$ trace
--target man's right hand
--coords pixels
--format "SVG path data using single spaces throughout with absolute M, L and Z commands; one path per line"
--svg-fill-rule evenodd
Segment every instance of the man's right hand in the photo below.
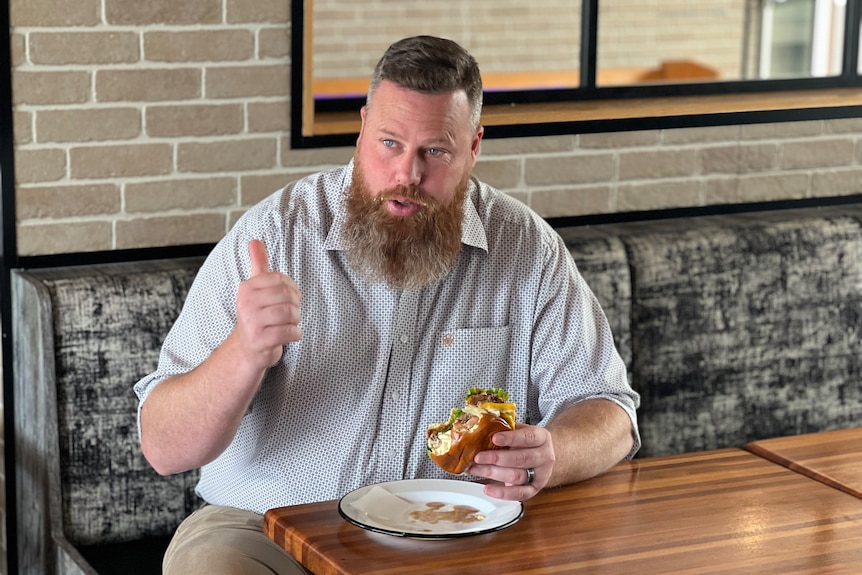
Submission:
M 141 445 L 145 456 L 158 473 L 165 475 L 199 467 L 212 461 L 224 451 L 233 439 L 260 385 L 265 371 L 280 360 L 284 345 L 301 339 L 300 318 L 300 291 L 296 283 L 285 274 L 270 271 L 266 247 L 258 240 L 252 240 L 248 246 L 251 263 L 250 277 L 239 285 L 237 297 L 237 322 L 230 336 L 205 360 L 191 371 L 168 378 L 154 388 L 141 408 Z
M 244 357 L 256 368 L 263 370 L 278 362 L 282 355 L 284 345 L 298 341 L 303 334 L 299 325 L 301 316 L 300 311 L 301 293 L 297 284 L 288 276 L 282 273 L 270 271 L 268 255 L 265 245 L 259 240 L 250 240 L 248 247 L 251 263 L 250 277 L 239 285 L 237 296 L 237 323 L 234 334 L 237 338 Z

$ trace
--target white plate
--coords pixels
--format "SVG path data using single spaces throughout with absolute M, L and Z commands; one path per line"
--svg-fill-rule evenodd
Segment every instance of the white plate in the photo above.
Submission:
M 368 530 L 403 537 L 434 539 L 441 539 L 481 534 L 505 528 L 517 522 L 524 514 L 523 502 L 494 499 L 485 495 L 481 484 L 464 481 L 439 479 L 414 479 L 369 485 L 353 491 L 341 498 L 338 505 L 339 513 L 349 522 Z

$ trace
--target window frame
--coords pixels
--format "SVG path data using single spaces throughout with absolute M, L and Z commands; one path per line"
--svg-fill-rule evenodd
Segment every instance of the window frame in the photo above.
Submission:
M 842 55 L 842 73 L 837 76 L 801 78 L 609 86 L 598 86 L 596 82 L 599 0 L 583 0 L 581 7 L 580 85 L 576 88 L 499 91 L 485 91 L 482 122 L 485 127 L 485 138 L 500 138 L 711 126 L 860 117 L 862 113 L 862 77 L 859 73 L 860 0 L 847 0 Z M 359 130 L 359 111 L 365 98 L 350 97 L 314 102 L 310 75 L 311 41 L 303 34 L 312 24 L 311 0 L 292 0 L 291 147 L 296 149 L 353 145 Z

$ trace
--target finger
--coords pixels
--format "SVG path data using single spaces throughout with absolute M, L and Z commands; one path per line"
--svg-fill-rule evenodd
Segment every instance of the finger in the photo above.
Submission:
M 502 449 L 498 450 L 488 450 L 477 453 L 474 458 L 474 463 L 479 465 L 488 466 L 494 466 L 498 468 L 514 468 L 523 469 L 541 464 L 543 460 L 543 456 L 540 451 L 532 449 Z M 507 481 L 512 481 L 506 478 L 496 477 L 495 478 Z
M 265 246 L 262 241 L 253 238 L 248 245 L 248 249 L 251 262 L 251 267 L 250 278 L 260 274 L 266 273 L 270 270 L 268 254 Z
M 543 428 L 527 425 L 519 425 L 514 431 L 502 431 L 495 434 L 492 438 L 494 444 L 501 447 L 518 447 L 523 448 L 540 446 L 546 442 L 547 431 Z
M 527 485 L 504 485 L 491 483 L 484 486 L 483 490 L 486 495 L 497 499 L 513 501 L 524 501 L 531 498 L 541 491 L 541 487 L 535 484 Z

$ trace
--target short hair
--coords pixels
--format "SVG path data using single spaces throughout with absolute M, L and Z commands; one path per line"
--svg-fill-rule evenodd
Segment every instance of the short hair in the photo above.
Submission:
M 483 90 L 480 72 L 477 62 L 465 49 L 455 42 L 447 39 L 424 35 L 402 39 L 390 45 L 378 62 L 371 77 L 367 100 L 369 106 L 380 83 L 384 80 L 392 82 L 401 87 L 426 94 L 439 94 L 462 89 L 466 94 L 471 110 L 471 119 L 474 129 L 479 127 L 481 115 Z

